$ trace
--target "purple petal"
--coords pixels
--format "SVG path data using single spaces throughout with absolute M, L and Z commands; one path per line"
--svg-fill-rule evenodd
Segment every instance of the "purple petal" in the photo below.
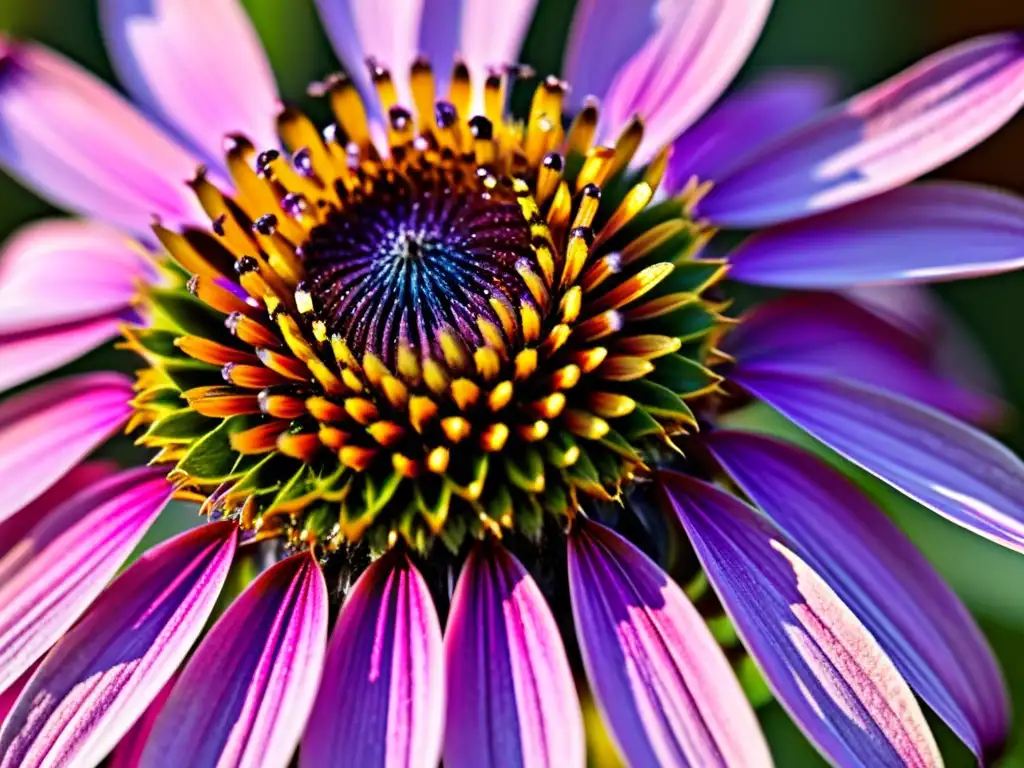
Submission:
M 845 205 L 900 186 L 934 169 L 981 142 L 1008 121 L 1024 103 L 1024 34 L 1010 33 L 976 38 L 933 55 L 910 69 L 824 114 L 821 118 L 765 148 L 717 184 L 701 204 L 700 213 L 722 227 L 755 228 L 794 219 Z
M 933 708 L 974 752 L 984 765 L 1001 754 L 1009 729 L 1008 699 L 998 666 L 984 638 L 968 611 L 906 536 L 848 479 L 810 454 L 770 437 L 719 430 L 706 437 L 713 452 L 740 487 L 804 551 L 806 563 L 822 576 L 867 627 L 915 691 Z
M 276 116 L 279 110 L 273 73 L 255 30 L 238 0 L 102 0 L 99 10 L 105 39 L 117 72 L 132 96 L 168 124 L 176 127 L 211 159 L 222 158 L 224 135 L 242 131 L 261 149 L 277 147 Z
M 670 144 L 689 127 L 718 99 L 739 70 L 759 36 L 772 5 L 772 0 L 686 0 L 659 6 L 661 26 L 619 72 L 606 95 L 602 111 L 606 133 L 615 133 L 639 114 L 645 125 L 644 141 L 634 160 L 637 164 L 647 162 L 663 147 Z
M 327 588 L 318 565 L 307 551 L 283 560 L 260 575 L 222 616 L 199 645 L 158 717 L 139 764 L 147 768 L 188 766 L 199 768 L 206 766 L 286 766 L 296 748 L 310 712 L 321 676 L 327 635 Z
M 907 495 L 954 522 L 1007 547 L 1024 552 L 1024 464 L 1012 452 L 988 436 L 927 407 L 868 386 L 810 374 L 785 373 L 754 369 L 739 369 L 731 378 L 783 413 L 788 418 L 833 449 Z
M 680 589 L 652 560 L 612 531 L 595 523 L 577 521 L 569 538 L 569 577 L 573 614 L 587 676 L 604 717 L 627 764 L 641 766 L 737 765 L 751 768 L 771 765 L 770 755 L 753 712 L 724 655 L 702 618 Z
M 137 293 L 137 281 L 149 273 L 139 248 L 120 232 L 95 222 L 55 219 L 39 222 L 22 228 L 5 243 L 0 254 L 0 335 L 50 328 L 75 321 L 96 319 L 124 311 Z
M 752 85 L 725 98 L 694 126 L 675 141 L 667 169 L 663 188 L 670 193 L 680 192 L 691 177 L 712 181 L 724 177 L 747 157 L 810 119 L 832 102 L 836 88 L 831 78 L 817 73 L 793 71 L 784 71 L 766 75 Z
M 453 768 L 480 766 L 584 766 L 585 744 L 582 718 L 571 672 L 555 620 L 538 586 L 519 561 L 498 545 L 481 545 L 472 551 L 459 578 L 446 627 L 445 642 L 448 700 L 444 746 L 444 764 Z
M 322 684 L 300 752 L 302 768 L 337 765 L 338 755 L 344 754 L 351 765 L 435 767 L 440 759 L 444 709 L 444 686 L 441 629 L 428 587 L 406 555 L 394 551 L 377 560 L 362 575 L 348 595 L 329 645 Z
M 482 81 L 492 67 L 500 69 L 519 62 L 519 54 L 538 0 L 505 0 L 497 4 L 490 0 L 463 0 L 460 29 L 459 52 L 475 77 Z
M 138 233 L 148 232 L 154 215 L 171 222 L 204 221 L 204 214 L 185 182 L 195 174 L 197 160 L 167 137 L 110 88 L 62 56 L 37 45 L 27 43 L 7 44 L 0 38 L 0 163 L 15 176 L 58 206 L 99 218 Z
M 169 696 L 177 679 L 176 675 L 172 675 L 171 679 L 167 682 L 145 711 L 119 743 L 111 754 L 108 768 L 139 768 L 143 750 L 158 716 Z
M 124 472 L 93 484 L 68 500 L 31 530 L 26 538 L 0 561 L 0 690 L 5 689 L 67 630 L 97 597 L 138 543 L 171 496 L 171 487 L 160 468 L 145 468 Z
M 42 494 L 83 458 L 101 444 L 127 420 L 132 411 L 128 403 L 132 396 L 131 380 L 121 375 L 96 373 L 77 376 L 51 382 L 17 395 L 0 404 L 0 444 L 18 447 L 8 451 L 8 456 L 0 467 L 0 523 Z
M 30 504 L 2 523 L 0 523 L 0 561 L 14 547 L 21 542 L 42 519 L 54 512 L 66 501 L 87 487 L 117 473 L 120 469 L 113 461 L 89 461 L 73 468 L 55 485 Z
M 37 668 L 39 664 L 34 664 L 27 670 L 11 685 L 5 690 L 0 693 L 0 725 L 4 722 L 8 714 L 11 710 L 25 687 Z
M 777 287 L 808 289 L 840 289 L 859 284 L 874 284 L 930 282 L 980 276 L 1024 267 L 1024 198 L 981 186 L 954 182 L 932 182 L 898 189 L 847 207 L 765 230 L 751 237 L 729 255 L 730 277 L 744 282 Z
M 235 547 L 235 525 L 223 521 L 191 530 L 146 553 L 110 586 L 81 620 L 53 649 L 29 682 L 0 732 L 0 768 L 36 768 L 56 764 L 94 765 L 107 755 L 163 688 L 199 636 L 227 576 Z
M 998 413 L 998 403 L 993 397 L 962 387 L 941 371 L 935 356 L 935 340 L 925 341 L 895 327 L 885 320 L 843 297 L 832 294 L 807 293 L 790 295 L 758 306 L 726 340 L 725 349 L 739 360 L 742 368 L 768 369 L 781 372 L 810 372 L 834 379 L 858 381 L 920 401 L 961 418 L 983 421 Z
M 889 658 L 829 586 L 794 552 L 795 546 L 765 518 L 731 496 L 696 479 L 669 471 L 659 474 L 660 488 L 684 525 L 706 573 L 740 635 L 778 698 L 805 734 L 831 762 L 841 766 L 941 766 L 943 762 L 916 699 Z

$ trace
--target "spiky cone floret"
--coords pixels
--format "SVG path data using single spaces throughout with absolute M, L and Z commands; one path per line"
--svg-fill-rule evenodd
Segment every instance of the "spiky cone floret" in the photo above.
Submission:
M 386 154 L 372 142 L 366 107 L 351 80 L 336 76 L 321 85 L 338 121 L 321 134 L 307 117 L 289 106 L 280 113 L 279 130 L 289 154 L 257 150 L 241 135 L 228 139 L 226 164 L 237 192 L 230 198 L 200 170 L 191 185 L 212 222 L 211 231 L 154 229 L 166 255 L 160 265 L 168 280 L 140 295 L 151 322 L 125 329 L 126 344 L 145 358 L 135 403 L 146 429 L 138 441 L 159 451 L 153 461 L 171 463 L 181 496 L 206 499 L 202 510 L 212 518 L 234 518 L 255 538 L 283 537 L 292 547 L 310 546 L 324 556 L 361 540 L 381 549 L 401 538 L 422 552 L 438 537 L 455 552 L 466 538 L 512 531 L 535 540 L 548 525 L 564 526 L 584 497 L 615 501 L 628 481 L 647 472 L 650 457 L 673 448 L 673 438 L 696 428 L 691 402 L 714 393 L 722 379 L 710 370 L 725 322 L 706 292 L 725 274 L 724 262 L 694 258 L 712 231 L 690 216 L 694 194 L 651 204 L 665 165 L 665 153 L 640 172 L 628 167 L 644 131 L 637 120 L 610 146 L 594 146 L 597 106 L 589 102 L 565 130 L 560 107 L 566 86 L 550 77 L 536 88 L 526 123 L 513 122 L 502 114 L 511 73 L 493 73 L 482 86 L 483 114 L 469 117 L 473 93 L 465 67 L 456 66 L 445 101 L 437 101 L 431 68 L 420 60 L 412 68 L 413 110 L 398 105 L 388 71 L 371 66 L 381 110 L 388 118 Z M 352 244 L 398 210 L 405 211 L 407 229 L 374 246 L 374 262 Z M 456 249 L 447 231 L 431 241 L 425 220 L 460 231 Z

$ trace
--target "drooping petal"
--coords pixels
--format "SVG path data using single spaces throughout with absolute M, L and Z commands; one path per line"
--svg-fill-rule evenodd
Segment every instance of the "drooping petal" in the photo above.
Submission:
M 149 274 L 140 252 L 125 235 L 100 223 L 53 218 L 21 228 L 0 248 L 0 335 L 57 326 L 71 322 L 108 316 L 127 308 L 136 294 L 138 279 Z
M 255 30 L 238 0 L 103 0 L 99 10 L 104 36 L 119 77 L 133 97 L 168 124 L 177 128 L 210 158 L 222 158 L 224 135 L 242 131 L 262 150 L 278 146 L 275 119 L 279 110 L 273 73 Z
M 910 689 L 888 657 L 847 606 L 799 555 L 794 545 L 765 518 L 730 495 L 696 479 L 671 472 L 659 473 L 659 486 L 684 525 L 706 573 L 745 644 L 758 663 L 773 691 L 806 735 L 831 762 L 843 766 L 937 766 L 943 763 L 926 721 Z
M 706 437 L 711 450 L 742 489 L 805 553 L 805 561 L 833 587 L 839 596 L 871 632 L 915 691 L 938 713 L 985 764 L 1001 754 L 1009 729 L 1008 699 L 997 664 L 983 636 L 968 611 L 909 539 L 848 479 L 813 456 L 789 444 L 770 437 L 718 429 Z
M 941 361 L 935 359 L 935 339 L 922 339 L 892 325 L 888 321 L 843 297 L 835 294 L 798 293 L 759 305 L 744 318 L 744 322 L 726 340 L 724 349 L 739 360 L 742 367 L 777 371 L 811 372 L 835 379 L 860 381 L 925 403 L 956 416 L 972 421 L 986 421 L 999 412 L 999 404 L 995 398 L 959 385 L 941 370 Z
M 1007 122 L 1024 105 L 1024 34 L 1010 33 L 980 37 L 941 51 L 899 75 L 823 114 L 819 119 L 769 145 L 717 184 L 700 205 L 700 213 L 719 226 L 754 228 L 787 221 L 855 202 L 907 183 L 941 165 L 979 143 Z
M 394 552 L 377 560 L 363 573 L 348 595 L 329 645 L 321 688 L 299 753 L 302 768 L 317 768 L 336 765 L 341 753 L 353 765 L 433 768 L 439 763 L 444 722 L 444 679 L 441 629 L 427 585 L 405 554 Z
M 573 614 L 587 676 L 604 717 L 626 761 L 632 765 L 688 766 L 697 765 L 771 766 L 771 758 L 753 712 L 721 650 L 703 620 L 679 587 L 648 557 L 612 531 L 592 522 L 576 523 L 569 539 L 569 577 Z
M 0 562 L 0 690 L 5 689 L 67 630 L 96 598 L 132 551 L 168 500 L 172 489 L 160 468 L 144 468 L 124 472 L 87 487 L 40 521 Z
M 988 436 L 927 407 L 867 385 L 809 374 L 786 373 L 755 369 L 739 369 L 731 378 L 834 450 L 946 518 L 1004 546 L 1024 552 L 1024 464 L 1010 450 Z
M 177 680 L 177 676 L 172 676 L 153 700 L 142 715 L 120 741 L 117 746 L 111 754 L 108 768 L 139 768 L 142 754 L 158 715 L 168 698 Z
M 26 184 L 57 205 L 107 221 L 137 233 L 146 233 L 155 215 L 169 222 L 203 221 L 203 213 L 184 181 L 194 176 L 198 160 L 166 136 L 110 88 L 62 56 L 31 43 L 7 43 L 0 38 L 0 164 Z
M 82 459 L 103 442 L 127 420 L 131 412 L 128 402 L 132 396 L 131 380 L 119 374 L 87 374 L 51 382 L 13 397 L 0 404 L 0 444 L 8 446 L 0 466 L 0 523 L 39 496 Z
M 1013 270 L 1024 266 L 1024 200 L 1015 195 L 977 185 L 953 182 L 932 182 L 898 189 L 841 209 L 767 229 L 751 237 L 729 255 L 730 277 L 747 283 L 801 289 L 843 289 L 854 285 L 953 280 Z
M 235 525 L 224 521 L 193 529 L 146 553 L 102 593 L 80 622 L 57 643 L 26 687 L 0 732 L 0 768 L 36 768 L 56 764 L 95 765 L 112 749 L 164 687 L 201 632 L 227 576 L 235 546 Z
M 724 177 L 747 157 L 812 118 L 833 100 L 835 89 L 833 81 L 823 74 L 803 71 L 784 71 L 764 76 L 752 85 L 726 97 L 695 125 L 680 136 L 674 143 L 663 185 L 665 191 L 671 193 L 679 192 L 691 177 L 713 181 Z
M 87 487 L 113 475 L 118 471 L 118 467 L 113 461 L 88 461 L 73 468 L 55 485 L 31 503 L 7 520 L 0 524 L 0 560 L 47 516 L 55 512 L 66 501 Z
M 147 768 L 187 766 L 285 768 L 295 750 L 314 701 L 323 665 L 327 631 L 327 588 L 318 565 L 308 551 L 283 560 L 260 575 L 230 607 L 200 643 L 158 717 L 139 764 Z
M 537 584 L 517 559 L 499 546 L 482 545 L 474 550 L 466 561 L 455 591 L 445 633 L 445 662 L 448 696 L 443 763 L 454 768 L 479 766 L 506 767 L 584 766 L 585 746 L 582 717 L 569 664 L 564 652 L 557 625 Z
M 602 111 L 606 133 L 614 134 L 638 114 L 646 125 L 643 143 L 634 160 L 638 164 L 650 160 L 661 148 L 670 144 L 699 118 L 724 91 L 741 67 L 760 34 L 772 5 L 772 0 L 677 0 L 660 8 L 661 22 L 658 29 L 619 72 L 606 95 Z

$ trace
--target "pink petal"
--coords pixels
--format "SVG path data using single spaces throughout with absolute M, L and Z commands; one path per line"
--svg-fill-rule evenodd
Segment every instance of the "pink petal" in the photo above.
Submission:
M 218 160 L 223 156 L 223 139 L 228 133 L 244 132 L 261 150 L 277 147 L 276 116 L 279 110 L 273 73 L 255 30 L 239 0 L 103 0 L 99 6 L 104 35 L 114 64 L 121 79 L 134 98 L 182 132 L 209 157 Z
M 0 690 L 5 689 L 67 630 L 96 598 L 136 546 L 171 496 L 171 488 L 161 468 L 145 468 L 125 472 L 102 480 L 78 493 L 41 521 L 29 534 L 0 561 Z
M 137 281 L 150 273 L 143 259 L 139 246 L 132 244 L 124 234 L 99 223 L 64 219 L 53 219 L 31 224 L 21 229 L 6 242 L 0 252 L 0 335 L 49 328 L 73 321 L 90 320 L 124 311 L 137 293 Z
M 113 461 L 89 461 L 73 468 L 55 485 L 34 501 L 7 520 L 0 524 L 0 560 L 32 530 L 44 518 L 56 510 L 66 501 L 85 488 L 118 472 L 118 467 Z
M 538 0 L 506 0 L 496 3 L 491 0 L 463 0 L 461 20 L 459 51 L 477 82 L 482 82 L 491 68 L 503 69 L 507 65 L 518 63 L 520 51 Z
M 861 200 L 904 184 L 940 166 L 986 139 L 1006 122 L 1024 105 L 1024 34 L 1010 33 L 980 37 L 934 54 L 907 71 L 829 111 L 814 122 L 763 149 L 733 173 L 720 180 L 701 204 L 699 212 L 721 226 L 754 228 L 792 220 Z
M 143 751 L 158 716 L 169 696 L 177 679 L 177 675 L 172 675 L 171 679 L 167 682 L 142 715 L 120 741 L 111 754 L 110 761 L 107 768 L 139 768 Z
M 2 692 L 0 692 L 0 725 L 4 722 L 8 714 L 14 706 L 22 691 L 25 687 L 37 668 L 39 664 L 34 664 L 19 677 L 12 685 Z
M 0 391 L 11 388 L 57 369 L 118 336 L 124 319 L 118 315 L 109 315 L 96 319 L 73 322 L 49 328 L 12 334 L 0 335 Z
M 448 699 L 443 763 L 453 768 L 481 766 L 585 766 L 585 743 L 582 718 L 571 672 L 556 622 L 537 584 L 517 559 L 499 546 L 479 546 L 470 553 L 456 587 L 444 636 Z
M 831 78 L 814 72 L 780 71 L 764 76 L 751 85 L 726 97 L 698 122 L 674 142 L 663 186 L 667 193 L 680 192 L 692 177 L 713 181 L 724 177 L 750 155 L 809 120 L 831 103 L 835 92 L 835 86 Z
M 58 642 L 29 682 L 0 732 L 0 768 L 38 768 L 56 764 L 94 765 L 107 755 L 163 688 L 199 636 L 227 576 L 235 548 L 235 525 L 223 521 L 191 530 L 146 553 L 102 593 L 80 622 Z
M 982 634 L 965 607 L 906 536 L 847 477 L 794 446 L 769 437 L 717 429 L 706 437 L 711 449 L 745 493 L 807 553 L 807 563 L 823 576 L 877 639 L 909 684 L 950 726 L 985 765 L 1000 755 L 1009 732 L 1008 699 L 998 666 Z
M 953 182 L 933 182 L 897 189 L 860 203 L 765 230 L 748 239 L 729 256 L 730 278 L 759 285 L 805 289 L 841 289 L 860 284 L 914 283 L 961 279 L 1013 270 L 1024 266 L 1024 200 L 1011 194 L 976 185 Z
M 705 571 L 748 650 L 756 660 L 777 697 L 801 729 L 829 761 L 840 766 L 939 766 L 943 762 L 917 701 L 894 665 L 852 612 L 799 555 L 795 546 L 764 517 L 728 494 L 691 477 L 667 471 L 659 474 L 660 487 L 685 527 Z
M 569 578 L 573 615 L 587 676 L 604 717 L 627 764 L 642 766 L 736 765 L 750 768 L 772 765 L 768 749 L 753 712 L 725 656 L 702 619 L 679 587 L 646 555 L 612 531 L 597 524 L 579 520 L 569 537 Z
M 305 768 L 336 765 L 342 753 L 351 765 L 434 768 L 440 760 L 444 710 L 444 685 L 441 630 L 428 587 L 406 555 L 393 551 L 374 562 L 351 588 L 330 641 L 322 684 L 300 751 L 300 765 Z
M 197 160 L 167 137 L 110 88 L 62 56 L 32 43 L 7 44 L 0 66 L 0 163 L 17 178 L 57 205 L 98 218 L 136 232 L 147 232 L 154 215 L 171 222 L 205 220 L 202 211 L 185 182 L 195 174 Z
M 617 75 L 605 99 L 602 111 L 606 134 L 613 134 L 638 114 L 645 125 L 644 141 L 635 159 L 635 163 L 644 163 L 683 133 L 718 99 L 738 72 L 759 36 L 772 6 L 772 0 L 677 0 L 659 7 L 662 18 L 661 26 Z
M 307 551 L 281 561 L 260 575 L 236 600 L 212 628 L 189 661 L 156 722 L 139 764 L 147 768 L 189 766 L 284 768 L 291 759 L 312 708 L 323 666 L 327 632 L 327 588 L 318 565 Z
M 0 468 L 0 522 L 42 494 L 75 465 L 116 431 L 130 416 L 131 381 L 122 375 L 97 373 L 77 376 L 51 382 L 17 395 L 0 404 L 0 444 L 12 447 Z

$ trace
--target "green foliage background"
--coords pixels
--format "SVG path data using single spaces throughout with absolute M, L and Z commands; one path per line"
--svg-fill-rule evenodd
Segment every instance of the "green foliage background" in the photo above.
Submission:
M 970 35 L 1011 27 L 1024 28 L 1024 5 L 1015 0 L 778 0 L 773 16 L 741 80 L 776 67 L 813 67 L 835 72 L 846 95 L 895 72 L 941 46 Z M 966 533 L 895 494 L 862 473 L 854 475 L 895 516 L 974 611 L 1000 657 L 1020 716 L 1006 766 L 1024 766 L 1024 558 Z M 1024 272 L 940 287 L 937 292 L 977 340 L 1002 382 L 1007 400 L 1018 410 L 1024 407 Z M 309 0 L 245 0 L 267 48 L 284 97 L 305 104 L 304 85 L 338 67 Z M 0 29 L 20 37 L 38 39 L 57 48 L 108 80 L 114 79 L 97 26 L 95 0 L 1 0 Z M 1019 118 L 987 143 L 935 175 L 1010 186 L 1024 193 L 1024 119 Z M 558 70 L 565 35 L 575 0 L 543 0 L 522 57 L 544 74 Z M 776 704 L 762 710 L 763 721 L 780 766 L 808 766 L 822 764 Z M 48 205 L 0 173 L 0 241 L 26 221 L 55 213 Z M 971 765 L 970 756 L 940 724 L 935 728 L 950 765 Z M 1003 438 L 1018 451 L 1024 451 L 1024 422 L 1016 415 L 1006 426 Z M 752 416 L 762 428 L 776 432 L 786 427 L 763 409 Z

